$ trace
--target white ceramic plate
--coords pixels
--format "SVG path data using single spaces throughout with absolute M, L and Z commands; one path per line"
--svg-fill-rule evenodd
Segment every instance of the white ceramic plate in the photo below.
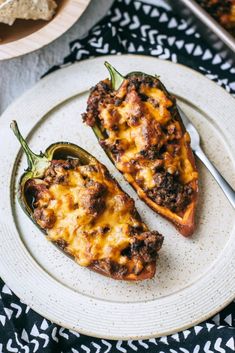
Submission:
M 203 146 L 207 154 L 231 184 L 235 187 L 234 159 L 235 153 L 234 139 L 235 135 L 234 115 L 235 100 L 222 89 L 201 75 L 182 66 L 148 57 L 134 56 L 111 56 L 84 61 L 56 72 L 45 78 L 8 108 L 1 118 L 0 141 L 1 145 L 0 152 L 1 167 L 0 172 L 0 255 L 1 261 L 0 274 L 13 291 L 26 303 L 43 316 L 65 327 L 73 329 L 85 334 L 104 338 L 123 339 L 145 338 L 169 334 L 189 327 L 204 320 L 218 311 L 231 301 L 235 295 L 235 252 L 234 211 L 222 192 L 206 169 L 197 160 L 200 176 L 200 193 L 197 216 L 197 230 L 191 238 L 185 238 L 179 234 L 171 224 L 157 215 L 138 199 L 135 193 L 113 166 L 99 145 L 91 129 L 82 123 L 81 114 L 85 110 L 89 87 L 107 76 L 107 72 L 103 65 L 104 60 L 108 60 L 124 74 L 136 70 L 159 75 L 170 91 L 177 95 L 179 103 L 198 128 L 202 137 Z M 19 152 L 19 145 L 9 127 L 11 119 L 17 119 L 22 132 L 28 139 L 33 150 L 38 151 L 57 141 L 68 141 L 78 144 L 89 151 L 108 167 L 124 189 L 135 199 L 137 208 L 144 219 L 151 229 L 157 229 L 165 235 L 165 242 L 160 254 L 157 274 L 154 279 L 138 283 L 131 283 L 109 279 L 81 267 L 54 247 L 23 213 L 14 195 L 16 182 L 26 166 L 26 160 Z

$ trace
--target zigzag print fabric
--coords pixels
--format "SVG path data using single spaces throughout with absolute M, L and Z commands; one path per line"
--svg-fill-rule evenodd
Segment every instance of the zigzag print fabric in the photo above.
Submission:
M 223 59 L 220 53 L 207 45 L 195 26 L 193 26 L 175 14 L 169 5 L 163 0 L 147 0 L 143 1 L 117 0 L 103 20 L 92 29 L 84 39 L 74 41 L 70 46 L 70 55 L 66 57 L 63 64 L 59 67 L 53 67 L 50 72 L 79 60 L 101 55 L 127 53 L 149 55 L 187 65 L 201 72 L 225 88 L 230 94 L 235 94 L 235 69 L 230 62 Z M 155 339 L 132 341 L 114 341 L 102 339 L 97 339 L 85 336 L 73 331 L 62 328 L 52 323 L 33 311 L 14 295 L 4 282 L 0 280 L 0 353 L 12 352 L 17 353 L 55 352 L 62 353 L 130 353 L 128 352 L 147 353 L 235 353 L 235 302 L 233 302 L 222 311 L 209 320 L 192 328 L 176 334 Z
M 76 61 L 108 54 L 121 54 L 126 53 L 148 55 L 180 63 L 199 71 L 212 80 L 223 87 L 233 95 L 235 92 L 235 68 L 229 60 L 223 59 L 221 53 L 216 51 L 206 43 L 201 34 L 197 31 L 197 27 L 188 23 L 186 20 L 176 15 L 165 0 L 144 0 L 140 1 L 126 0 L 116 0 L 114 4 L 104 19 L 89 32 L 88 36 L 81 40 L 76 40 L 70 44 L 70 55 L 64 59 L 64 65 L 68 65 Z M 56 66 L 50 70 L 50 72 L 60 68 Z
M 155 339 L 130 341 L 114 341 L 89 337 L 80 334 L 71 330 L 65 329 L 52 323 L 36 313 L 20 301 L 2 281 L 0 281 L 0 291 L 1 295 L 0 304 L 0 353 L 34 353 L 38 352 L 49 353 L 136 353 L 217 353 L 234 353 L 235 349 L 235 302 L 233 302 L 221 312 L 209 320 L 192 328 L 176 334 Z

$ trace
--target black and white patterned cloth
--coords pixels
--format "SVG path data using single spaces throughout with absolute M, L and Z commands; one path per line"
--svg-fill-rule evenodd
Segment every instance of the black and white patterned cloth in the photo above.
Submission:
M 70 46 L 70 55 L 66 57 L 61 67 L 86 58 L 108 54 L 135 53 L 155 56 L 159 58 L 181 63 L 198 70 L 233 94 L 235 93 L 235 67 L 232 67 L 230 62 L 223 59 L 220 53 L 208 46 L 195 26 L 188 24 L 184 19 L 179 17 L 164 0 L 116 0 L 105 18 L 90 31 L 86 38 L 74 41 Z M 155 339 L 132 341 L 114 341 L 89 337 L 85 336 L 73 331 L 59 327 L 33 311 L 14 295 L 4 282 L 0 280 L 0 353 L 15 352 L 34 353 L 38 352 L 79 353 L 127 353 L 132 352 L 145 353 L 230 353 L 235 352 L 235 302 L 233 302 L 212 318 L 192 328 L 176 334 Z M 53 67 L 51 71 L 60 67 Z

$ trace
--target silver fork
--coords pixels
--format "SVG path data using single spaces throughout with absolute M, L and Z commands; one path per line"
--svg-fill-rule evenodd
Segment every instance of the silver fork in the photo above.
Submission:
M 220 173 L 214 166 L 207 157 L 203 151 L 200 146 L 200 137 L 198 132 L 195 127 L 191 122 L 186 115 L 178 105 L 177 107 L 179 112 L 186 129 L 190 135 L 191 139 L 191 147 L 194 152 L 199 159 L 201 160 L 211 173 L 223 191 L 234 208 L 235 208 L 235 192 L 233 189 Z

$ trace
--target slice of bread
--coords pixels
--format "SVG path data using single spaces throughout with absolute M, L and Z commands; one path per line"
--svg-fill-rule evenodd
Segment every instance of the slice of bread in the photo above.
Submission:
M 36 20 L 40 19 L 45 20 L 50 20 L 54 14 L 57 6 L 56 2 L 53 0 L 0 0 L 0 21 L 7 24 L 12 25 L 16 19 L 29 19 Z

